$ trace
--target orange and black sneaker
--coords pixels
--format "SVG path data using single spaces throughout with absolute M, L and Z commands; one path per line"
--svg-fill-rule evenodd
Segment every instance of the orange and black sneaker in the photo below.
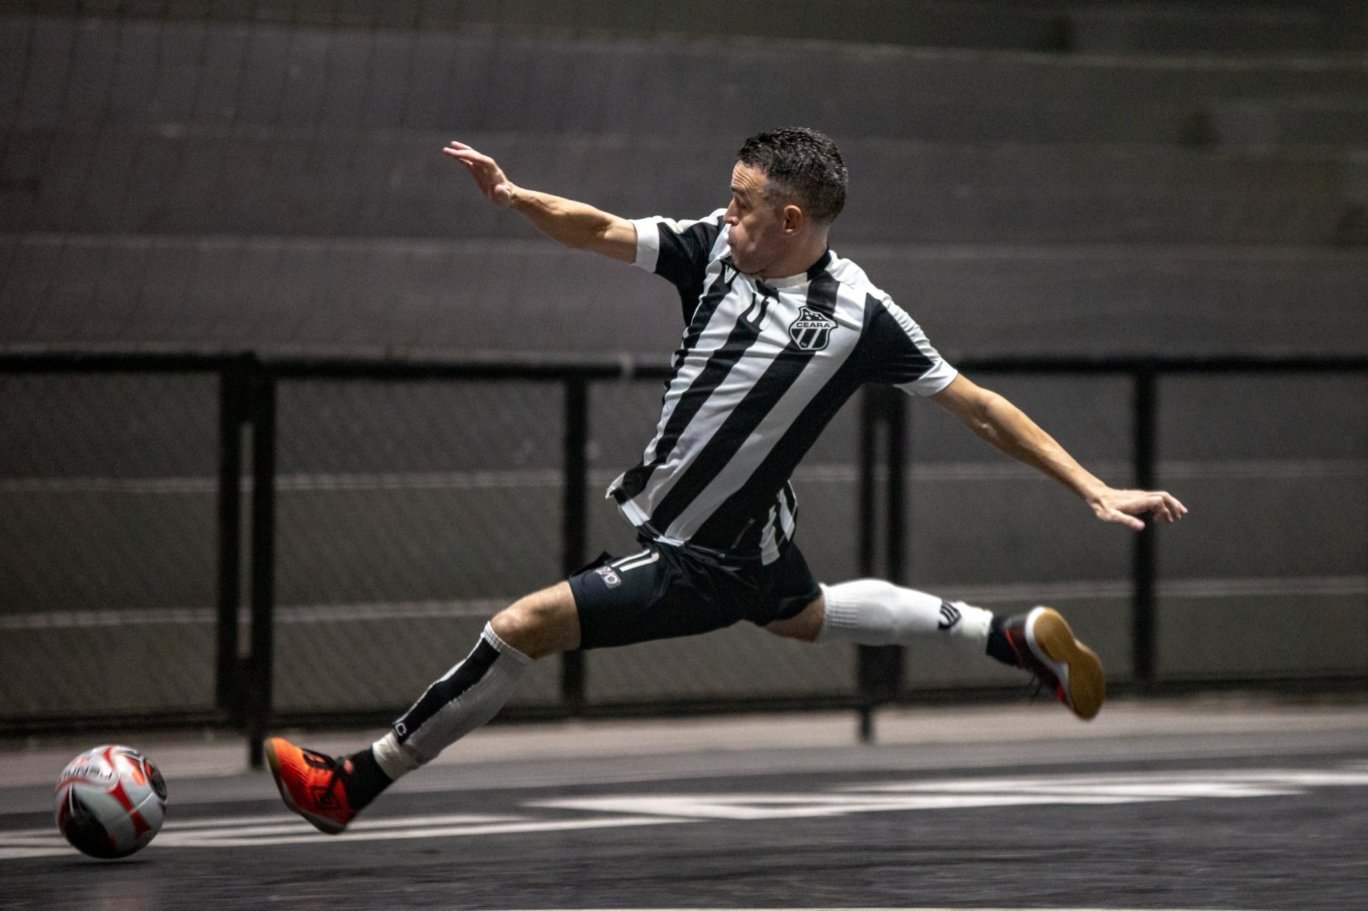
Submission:
M 989 653 L 1000 659 L 1030 671 L 1045 689 L 1051 690 L 1054 696 L 1083 720 L 1090 720 L 1099 712 L 1106 695 L 1105 678 L 1100 660 L 1094 651 L 1076 639 L 1064 618 L 1051 607 L 1036 607 L 1028 613 L 1004 619 L 994 618 Z
M 355 816 L 359 808 L 353 807 L 346 788 L 346 778 L 353 772 L 350 758 L 333 757 L 311 750 L 300 748 L 279 737 L 267 739 L 265 750 L 275 782 L 286 805 L 321 831 L 330 834 L 340 834 Z

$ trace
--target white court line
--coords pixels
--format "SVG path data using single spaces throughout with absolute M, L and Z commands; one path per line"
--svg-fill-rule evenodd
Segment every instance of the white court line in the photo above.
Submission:
M 859 813 L 920 811 L 1034 805 L 1100 805 L 1204 799 L 1238 799 L 1297 795 L 1316 787 L 1368 787 L 1368 772 L 1354 768 L 1322 771 L 1268 770 L 1211 772 L 1193 771 L 918 780 L 846 787 L 819 794 L 791 794 L 770 792 L 602 795 L 535 802 L 527 805 L 563 810 L 716 820 L 765 820 L 828 817 Z
M 239 833 L 216 834 L 202 833 L 169 833 L 158 837 L 158 844 L 167 836 L 166 845 L 178 847 L 248 847 L 321 843 L 405 840 L 410 839 L 533 833 L 691 823 L 699 820 L 681 818 L 630 816 L 608 816 L 603 818 L 542 820 L 507 818 L 511 821 L 482 824 L 435 826 L 424 824 L 413 827 L 376 830 L 371 826 L 338 835 L 329 835 L 312 830 L 272 836 L 244 836 Z
M 167 821 L 165 831 L 189 832 L 198 830 L 232 828 L 242 829 L 296 827 L 300 820 L 297 816 L 275 813 L 270 815 L 235 817 L 228 819 L 220 817 L 180 821 L 172 819 Z M 439 826 L 469 825 L 511 821 L 521 818 L 502 815 L 450 814 L 421 816 L 381 817 L 366 820 L 366 828 L 403 828 L 423 825 Z
M 513 817 L 495 817 L 493 822 L 433 825 L 432 820 L 441 817 L 414 817 L 397 820 L 368 820 L 365 827 L 338 835 L 330 835 L 314 830 L 297 818 L 281 819 L 278 825 L 263 826 L 258 829 L 235 827 L 230 824 L 196 830 L 164 829 L 146 851 L 157 851 L 170 848 L 204 848 L 255 847 L 328 843 L 360 842 L 533 833 L 693 823 L 701 820 L 656 816 L 608 816 L 591 818 L 543 820 Z M 55 830 L 26 830 L 0 834 L 0 861 L 69 855 L 74 851 Z
M 938 781 L 933 779 L 854 786 L 842 790 L 855 792 L 928 793 L 938 794 L 962 792 L 975 793 L 1103 795 L 1142 797 L 1148 795 L 1177 798 L 1275 796 L 1300 793 L 1315 787 L 1368 787 L 1368 768 L 1359 763 L 1345 765 L 1341 769 L 1308 771 L 1287 769 L 1174 771 L 1145 773 L 1095 774 L 1061 777 L 1048 775 L 1003 777 Z
M 820 793 L 746 792 L 675 794 L 611 794 L 524 803 L 525 809 L 579 812 L 574 817 L 500 816 L 461 814 L 372 818 L 341 836 L 324 835 L 289 815 L 208 818 L 168 824 L 149 849 L 248 847 L 483 836 L 681 824 L 721 820 L 736 821 L 817 818 L 874 812 L 898 812 L 1035 805 L 1101 806 L 1130 803 L 1293 796 L 1324 787 L 1368 787 L 1368 768 L 1361 762 L 1330 769 L 1183 770 L 1166 772 L 928 779 L 842 787 Z M 0 861 L 70 854 L 72 850 L 53 828 L 0 832 Z

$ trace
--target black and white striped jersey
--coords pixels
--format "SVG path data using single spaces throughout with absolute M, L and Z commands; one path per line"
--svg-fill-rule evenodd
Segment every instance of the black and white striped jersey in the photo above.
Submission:
M 865 382 L 888 383 L 922 396 L 943 390 L 957 374 L 930 345 L 920 327 L 884 293 L 872 285 L 858 266 L 829 252 L 806 273 L 779 280 L 763 280 L 738 273 L 729 257 L 723 209 L 701 220 L 679 222 L 657 217 L 635 221 L 638 240 L 636 265 L 669 279 L 679 290 L 686 327 L 674 356 L 657 429 L 639 464 L 615 479 L 608 491 L 628 520 L 647 536 L 670 544 L 688 544 L 771 563 L 794 533 L 796 500 L 789 480 L 793 470 L 843 403 Z

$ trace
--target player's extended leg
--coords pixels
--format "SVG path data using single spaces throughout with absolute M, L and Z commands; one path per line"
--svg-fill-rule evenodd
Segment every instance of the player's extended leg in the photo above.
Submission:
M 578 648 L 580 638 L 578 613 L 568 584 L 563 583 L 521 599 L 494 617 L 486 626 L 471 653 L 431 685 L 385 736 L 366 749 L 349 756 L 335 757 L 299 747 L 279 737 L 268 739 L 265 752 L 284 803 L 320 830 L 332 834 L 342 832 L 355 815 L 393 781 L 436 757 L 445 748 L 493 718 L 512 694 L 524 670 L 538 657 Z
M 1093 651 L 1075 638 L 1065 619 L 1052 608 L 1038 607 L 1023 615 L 1001 618 L 986 610 L 961 602 L 947 602 L 936 596 L 875 579 L 863 579 L 822 587 L 823 595 L 796 616 L 769 624 L 766 628 L 776 634 L 811 642 L 848 641 L 866 645 L 908 644 L 935 638 L 971 654 L 986 654 L 1011 666 L 1023 668 L 1037 677 L 1066 706 L 1085 721 L 1096 715 L 1105 699 L 1105 680 L 1100 661 Z

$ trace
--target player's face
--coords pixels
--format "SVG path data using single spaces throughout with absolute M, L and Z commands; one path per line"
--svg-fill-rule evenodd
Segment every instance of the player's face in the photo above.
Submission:
M 764 194 L 767 178 L 764 173 L 739 161 L 734 167 L 731 184 L 731 198 L 724 220 L 730 226 L 729 243 L 732 258 L 738 270 L 745 274 L 771 278 L 785 277 L 770 274 L 767 270 L 788 251 L 789 239 L 785 231 L 784 210 Z

